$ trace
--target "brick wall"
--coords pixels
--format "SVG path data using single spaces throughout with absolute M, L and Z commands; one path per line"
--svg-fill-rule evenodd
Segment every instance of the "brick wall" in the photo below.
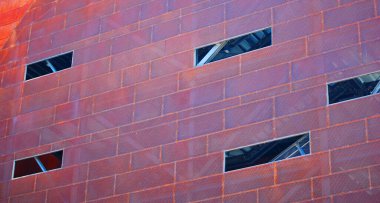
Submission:
M 191 201 L 212 202 L 376 202 L 380 197 L 380 94 L 327 106 L 326 83 L 380 70 L 380 0 L 113 0 L 36 0 L 15 31 L 17 39 L 7 43 L 0 53 L 0 202 L 186 202 Z M 223 173 L 223 151 L 229 149 L 310 131 L 311 155 Z M 273 27 L 273 46 L 205 65 L 200 68 L 193 68 L 194 48 L 267 27 Z M 63 169 L 12 180 L 13 160 L 58 150 L 64 149 Z M 25 64 L 74 49 L 74 68 L 24 82 Z

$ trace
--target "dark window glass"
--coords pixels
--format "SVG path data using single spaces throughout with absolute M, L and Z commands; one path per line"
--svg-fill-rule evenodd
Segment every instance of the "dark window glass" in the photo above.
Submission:
M 228 151 L 225 152 L 225 172 L 229 171 L 243 168 L 258 165 L 272 162 L 299 156 L 310 154 L 309 137 L 308 133 L 300 135 L 286 138 L 265 143 L 240 148 Z
M 37 173 L 44 172 L 62 167 L 62 161 L 63 151 L 61 150 L 62 151 L 52 152 L 54 153 L 45 154 L 37 156 L 15 161 L 14 172 L 13 178 L 14 177 L 15 178 L 29 175 Z
M 271 38 L 272 40 L 272 36 L 271 28 L 267 28 L 262 30 L 256 31 L 243 36 L 238 37 L 221 42 L 211 45 L 196 49 L 196 66 L 201 66 L 207 63 L 227 58 L 244 53 L 259 49 L 265 47 L 270 46 L 272 43 Z
M 68 53 L 57 56 L 27 65 L 26 75 L 25 79 L 27 80 L 42 76 L 48 74 L 63 70 L 64 69 L 70 68 L 72 66 L 72 62 L 73 52 L 69 52 L 71 53 Z
M 341 81 L 328 84 L 328 88 L 329 104 L 332 104 L 352 99 L 366 96 L 376 94 L 380 92 L 380 72 L 376 72 L 378 73 L 373 73 L 364 75 L 357 77 Z

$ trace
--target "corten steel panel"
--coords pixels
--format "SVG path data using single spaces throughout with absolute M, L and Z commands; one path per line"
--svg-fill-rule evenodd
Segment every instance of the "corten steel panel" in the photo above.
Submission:
M 0 202 L 241 202 L 290 202 L 295 201 L 340 202 L 377 202 L 380 196 L 380 95 L 374 95 L 331 105 L 327 104 L 327 84 L 380 70 L 380 0 L 175 0 L 46 0 L 0 2 L 0 136 Z M 224 172 L 224 151 L 295 135 L 310 131 L 310 155 L 228 172 Z M 273 29 L 271 46 L 194 68 L 194 49 L 269 27 Z M 13 161 L 62 149 L 63 153 L 63 169 L 12 179 Z M 59 72 L 30 80 L 24 81 L 26 64 L 73 50 L 73 67 Z

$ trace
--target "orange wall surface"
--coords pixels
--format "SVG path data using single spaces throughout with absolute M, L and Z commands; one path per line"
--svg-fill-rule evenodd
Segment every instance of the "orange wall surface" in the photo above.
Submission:
M 4 0 L 0 2 L 0 48 L 2 48 L 7 41 L 9 41 L 14 38 L 10 37 L 14 34 L 16 27 L 22 19 L 28 9 L 32 3 L 34 1 L 30 0 Z
M 380 70 L 380 0 L 37 0 L 28 6 L 28 1 L 12 8 L 23 10 L 16 14 L 1 3 L 0 30 L 11 24 L 9 37 L 1 32 L 3 47 L 0 51 L 0 202 L 239 202 L 375 202 L 380 200 L 380 94 L 331 105 L 327 105 L 327 83 Z M 250 145 L 310 131 L 311 155 L 223 173 L 224 150 Z M 272 46 L 194 68 L 194 50 L 199 47 L 267 27 L 273 27 Z M 54 151 L 63 149 L 63 168 L 53 171 L 12 179 L 14 160 Z M 73 68 L 30 80 L 24 81 L 26 64 L 73 50 Z

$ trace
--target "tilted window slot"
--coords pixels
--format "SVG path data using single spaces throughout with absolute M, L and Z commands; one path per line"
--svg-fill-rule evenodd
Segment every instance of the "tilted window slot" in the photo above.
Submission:
M 303 134 L 269 142 L 240 148 L 231 150 L 225 152 L 225 172 L 253 166 L 282 160 L 305 155 L 310 154 L 310 142 L 309 133 Z
M 198 67 L 208 63 L 220 60 L 255 50 L 272 45 L 272 32 L 271 28 L 267 28 L 257 31 L 241 36 L 237 37 L 210 45 L 199 48 L 195 50 L 195 65 Z
M 72 62 L 73 52 L 69 52 L 69 53 L 62 54 L 57 56 L 46 59 L 33 63 L 27 65 L 26 70 L 25 80 L 29 80 L 38 77 L 48 74 L 57 72 L 71 67 L 72 66 Z
M 380 93 L 380 72 L 372 73 L 345 80 L 340 81 L 331 83 L 327 85 L 328 87 L 328 96 L 329 100 L 328 103 L 331 104 L 337 103 L 353 99 Z
M 46 154 L 36 156 L 23 159 L 14 161 L 14 167 L 13 178 L 16 178 L 25 176 L 38 173 L 45 172 L 55 169 L 61 168 L 62 166 L 63 150 L 59 151 L 58 151 Z

